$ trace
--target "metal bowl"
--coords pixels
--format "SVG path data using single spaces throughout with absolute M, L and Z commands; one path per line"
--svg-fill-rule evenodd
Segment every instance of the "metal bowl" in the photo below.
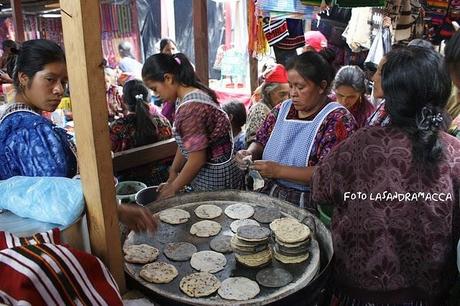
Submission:
M 152 186 L 143 189 L 138 192 L 135 196 L 135 200 L 137 204 L 144 206 L 153 202 L 157 199 L 159 193 L 158 192 L 158 186 Z
M 147 187 L 144 183 L 136 181 L 122 181 L 124 182 L 119 182 L 116 188 L 116 198 L 122 203 L 124 203 L 135 202 L 135 198 L 137 193 L 141 190 L 147 188 Z

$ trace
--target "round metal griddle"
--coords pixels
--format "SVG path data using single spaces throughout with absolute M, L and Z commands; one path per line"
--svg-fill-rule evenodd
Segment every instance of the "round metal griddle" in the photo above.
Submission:
M 153 213 L 170 208 L 180 208 L 190 212 L 191 217 L 187 223 L 178 225 L 171 225 L 161 222 L 159 230 L 154 236 L 143 234 L 130 233 L 123 244 L 128 245 L 145 243 L 160 249 L 160 254 L 157 260 L 172 263 L 177 269 L 179 274 L 170 284 L 155 284 L 144 281 L 138 274 L 143 265 L 125 263 L 125 271 L 148 293 L 154 298 L 158 298 L 161 302 L 171 304 L 210 305 L 263 305 L 282 301 L 293 294 L 305 288 L 319 272 L 320 268 L 320 245 L 327 244 L 326 249 L 332 249 L 332 244 L 329 232 L 317 218 L 308 212 L 283 201 L 257 193 L 234 191 L 225 191 L 221 192 L 197 193 L 185 194 L 174 198 L 152 203 L 147 206 Z M 236 203 L 249 204 L 255 208 L 259 206 L 266 207 L 276 207 L 280 209 L 283 216 L 292 216 L 310 227 L 312 231 L 312 237 L 309 249 L 310 256 L 308 260 L 299 264 L 283 264 L 273 259 L 269 266 L 282 268 L 290 272 L 293 276 L 293 282 L 281 288 L 268 288 L 260 286 L 261 291 L 255 298 L 247 301 L 231 301 L 223 299 L 216 293 L 204 298 L 192 298 L 183 293 L 179 287 L 180 280 L 186 275 L 196 272 L 190 265 L 189 261 L 178 262 L 172 261 L 164 256 L 163 249 L 167 243 L 184 241 L 192 243 L 197 247 L 198 251 L 209 250 L 209 241 L 216 236 L 205 238 L 199 238 L 189 233 L 190 228 L 194 223 L 203 220 L 194 215 L 194 209 L 203 204 L 213 204 L 219 206 L 224 210 L 227 206 Z M 221 282 L 230 277 L 243 276 L 255 281 L 257 272 L 263 268 L 246 268 L 235 261 L 234 253 L 225 254 L 227 262 L 224 270 L 214 274 Z M 233 235 L 229 224 L 234 221 L 223 214 L 214 220 L 222 225 L 222 231 L 217 235 Z M 261 226 L 268 227 L 268 223 Z M 327 262 L 331 256 L 327 256 Z M 269 241 L 272 246 L 273 241 Z M 321 256 L 322 261 L 325 257 Z

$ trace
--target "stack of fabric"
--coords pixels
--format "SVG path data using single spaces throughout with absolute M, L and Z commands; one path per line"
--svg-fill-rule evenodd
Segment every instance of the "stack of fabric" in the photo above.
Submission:
M 270 247 L 269 249 L 268 244 L 270 233 L 270 229 L 256 225 L 246 225 L 238 228 L 237 233 L 231 240 L 231 246 L 235 254 L 235 257 L 238 262 L 247 267 L 256 268 L 264 266 L 270 262 L 272 257 Z
M 296 263 L 300 263 L 308 259 L 309 255 L 308 249 L 310 242 L 311 231 L 307 226 L 292 218 L 281 218 L 273 221 L 270 226 L 275 238 L 275 242 L 273 256 L 279 261 L 286 264 Z

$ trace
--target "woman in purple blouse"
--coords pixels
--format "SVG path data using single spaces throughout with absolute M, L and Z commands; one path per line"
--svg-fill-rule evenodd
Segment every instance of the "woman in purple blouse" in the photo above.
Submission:
M 321 204 L 331 204 L 335 206 L 332 222 L 332 234 L 335 254 L 334 271 L 334 296 L 330 304 L 335 306 L 348 305 L 403 305 L 407 306 L 444 305 L 457 275 L 455 249 L 460 233 L 459 191 L 460 187 L 460 141 L 444 132 L 445 119 L 443 111 L 451 92 L 451 82 L 440 55 L 430 49 L 412 46 L 387 53 L 382 68 L 382 85 L 386 101 L 386 109 L 390 118 L 389 125 L 363 128 L 339 145 L 318 166 L 312 180 L 312 201 Z

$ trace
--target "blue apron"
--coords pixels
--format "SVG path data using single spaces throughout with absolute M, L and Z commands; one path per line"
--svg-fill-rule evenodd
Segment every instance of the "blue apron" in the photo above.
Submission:
M 284 165 L 298 167 L 307 167 L 312 148 L 318 131 L 325 118 L 333 111 L 340 108 L 345 108 L 337 102 L 331 102 L 325 105 L 323 109 L 316 115 L 314 119 L 310 121 L 304 120 L 286 119 L 292 104 L 292 100 L 286 100 L 281 106 L 274 128 L 264 149 L 262 159 L 274 161 Z M 286 180 L 279 180 L 275 180 L 279 185 L 297 190 L 303 192 L 309 191 L 309 187 L 305 184 L 301 184 Z

